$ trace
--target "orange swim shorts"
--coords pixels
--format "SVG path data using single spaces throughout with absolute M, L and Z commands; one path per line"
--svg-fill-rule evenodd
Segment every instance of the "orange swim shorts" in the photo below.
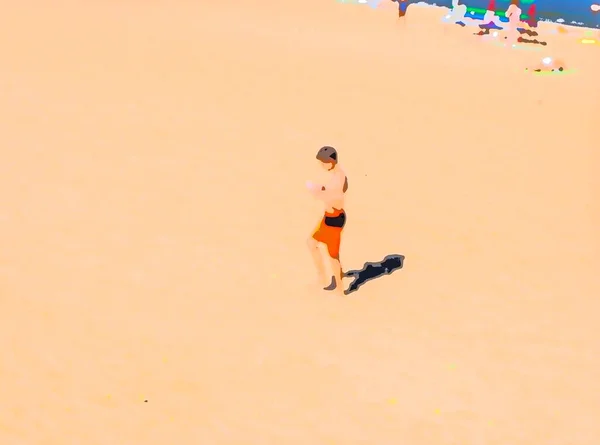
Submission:
M 330 258 L 339 259 L 339 255 L 341 238 L 341 234 L 346 222 L 346 213 L 342 210 L 334 209 L 334 212 L 325 212 L 325 214 L 319 225 L 313 234 L 313 238 L 317 241 L 326 244 Z

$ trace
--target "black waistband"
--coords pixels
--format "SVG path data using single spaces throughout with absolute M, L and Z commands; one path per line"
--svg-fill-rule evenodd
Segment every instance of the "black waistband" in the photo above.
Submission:
M 326 225 L 330 227 L 343 228 L 345 224 L 346 220 L 346 216 L 344 211 L 342 211 L 339 215 L 334 217 L 332 216 L 325 216 L 324 220 Z

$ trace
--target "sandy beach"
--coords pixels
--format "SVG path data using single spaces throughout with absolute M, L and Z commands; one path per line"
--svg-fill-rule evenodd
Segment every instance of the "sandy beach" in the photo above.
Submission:
M 0 129 L 3 157 L 0 170 L 0 439 L 1 445 L 596 445 L 600 442 L 600 342 L 598 322 L 600 311 L 600 154 L 600 46 L 579 44 L 582 31 L 542 35 L 549 45 L 537 51 L 504 48 L 471 35 L 474 30 L 441 24 L 441 9 L 411 7 L 403 24 L 394 11 L 318 0 L 298 2 L 86 1 L 58 0 L 48 7 L 20 1 L 5 5 L 0 22 Z M 350 270 L 394 253 L 406 256 L 403 269 L 366 283 L 359 291 L 342 298 L 312 288 L 315 272 L 305 242 L 323 212 L 303 187 L 319 171 L 313 156 L 321 145 L 335 145 L 350 182 L 341 263 Z M 544 77 L 524 72 L 525 67 L 547 56 L 563 58 L 575 73 Z

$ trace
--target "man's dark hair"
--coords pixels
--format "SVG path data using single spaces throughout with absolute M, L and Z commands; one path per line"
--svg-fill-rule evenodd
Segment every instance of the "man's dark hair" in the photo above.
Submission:
M 327 163 L 338 163 L 338 157 L 336 149 L 330 146 L 323 146 L 317 153 L 316 157 L 319 161 Z

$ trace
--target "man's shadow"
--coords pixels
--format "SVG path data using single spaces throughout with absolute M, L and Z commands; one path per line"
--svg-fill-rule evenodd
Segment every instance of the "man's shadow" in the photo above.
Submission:
M 391 254 L 385 257 L 381 262 L 366 262 L 361 270 L 352 270 L 344 273 L 344 277 L 351 277 L 354 279 L 348 288 L 344 293 L 348 295 L 356 291 L 367 282 L 383 276 L 392 274 L 394 271 L 402 269 L 404 264 L 405 255 Z

